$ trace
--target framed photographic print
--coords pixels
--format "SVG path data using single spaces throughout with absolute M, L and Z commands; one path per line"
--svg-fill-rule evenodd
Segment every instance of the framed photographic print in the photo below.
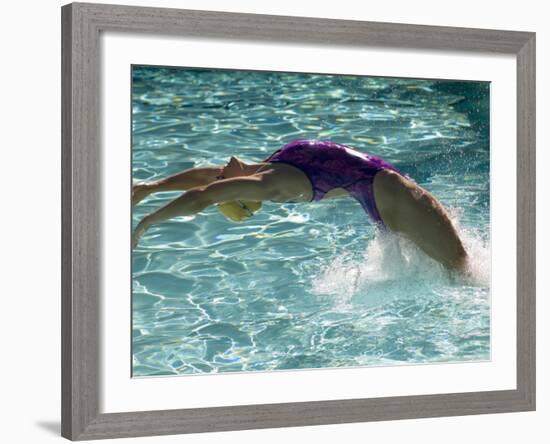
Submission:
M 63 153 L 62 435 L 70 439 L 92 439 L 534 410 L 535 401 L 535 37 L 533 33 L 76 3 L 62 7 Z

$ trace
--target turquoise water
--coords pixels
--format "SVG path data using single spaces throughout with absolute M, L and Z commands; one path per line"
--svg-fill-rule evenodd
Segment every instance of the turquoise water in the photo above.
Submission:
M 472 277 L 466 279 L 450 274 L 404 239 L 376 232 L 358 203 L 351 199 L 295 204 L 264 203 L 262 210 L 244 223 L 232 223 L 212 207 L 193 217 L 180 217 L 150 228 L 132 255 L 133 376 L 142 376 L 448 362 L 490 360 L 489 129 L 489 87 L 487 83 L 166 68 L 133 67 L 132 108 L 133 182 L 155 180 L 191 167 L 225 163 L 232 154 L 250 162 L 259 161 L 285 143 L 298 138 L 330 139 L 385 158 L 439 198 L 449 209 L 473 259 Z M 178 196 L 177 192 L 152 194 L 133 210 L 133 226 L 144 216 Z

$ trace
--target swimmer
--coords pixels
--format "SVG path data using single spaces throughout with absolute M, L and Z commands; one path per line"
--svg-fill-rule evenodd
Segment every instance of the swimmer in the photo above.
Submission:
M 218 205 L 219 210 L 233 220 L 241 220 L 250 216 L 261 207 L 261 201 L 284 202 L 308 202 L 340 197 L 354 197 L 378 227 L 399 233 L 412 241 L 423 251 L 449 269 L 465 271 L 467 260 L 465 248 L 444 207 L 436 198 L 390 164 L 379 157 L 357 151 L 347 146 L 330 141 L 308 140 L 296 140 L 283 146 L 261 162 L 249 164 L 233 156 L 225 166 L 196 168 L 187 170 L 156 182 L 139 184 L 133 187 L 132 202 L 134 206 L 151 193 L 165 191 L 187 191 L 182 195 L 158 210 L 144 217 L 138 225 L 133 235 L 133 247 L 137 245 L 141 237 L 149 227 L 174 217 L 194 215 L 211 205 Z

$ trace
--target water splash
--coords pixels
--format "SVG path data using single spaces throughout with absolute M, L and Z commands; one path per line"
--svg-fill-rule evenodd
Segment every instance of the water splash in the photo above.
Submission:
M 483 239 L 477 230 L 472 229 L 468 230 L 463 230 L 462 237 L 467 253 L 468 251 L 469 260 L 467 268 L 467 274 L 465 277 L 466 282 L 470 283 L 471 285 L 489 287 L 491 280 L 491 251 L 489 241 Z
M 459 224 L 457 216 L 453 214 L 453 220 L 468 253 L 469 261 L 466 273 L 462 274 L 450 271 L 424 253 L 412 242 L 396 233 L 377 231 L 374 238 L 368 242 L 364 255 L 357 259 L 346 253 L 338 256 L 325 266 L 320 271 L 312 280 L 311 285 L 312 292 L 317 295 L 331 295 L 334 299 L 336 308 L 343 311 L 351 309 L 354 302 L 364 305 L 378 305 L 400 297 L 404 298 L 411 294 L 424 294 L 438 292 L 447 287 L 489 287 L 491 260 L 489 243 L 481 237 L 476 230 L 463 228 Z

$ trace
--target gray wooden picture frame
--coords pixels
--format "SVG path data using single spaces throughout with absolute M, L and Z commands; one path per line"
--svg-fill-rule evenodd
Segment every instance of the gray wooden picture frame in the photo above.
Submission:
M 62 436 L 75 440 L 283 427 L 535 410 L 535 33 L 411 25 L 325 19 L 137 7 L 97 4 L 73 3 L 62 7 Z M 337 46 L 363 46 L 509 54 L 517 59 L 517 388 L 513 390 L 342 400 L 118 413 L 99 412 L 100 312 L 101 205 L 100 198 L 101 163 L 100 154 L 100 33 L 106 31 L 164 34 L 246 40 L 309 43 Z

